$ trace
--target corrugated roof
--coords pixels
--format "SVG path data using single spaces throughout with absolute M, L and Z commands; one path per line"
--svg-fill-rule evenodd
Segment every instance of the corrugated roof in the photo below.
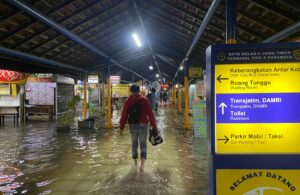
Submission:
M 159 68 L 163 75 L 172 79 L 177 69 L 189 48 L 196 33 L 212 1 L 208 0 L 158 0 L 136 1 L 141 16 L 144 24 L 147 37 L 143 32 L 133 0 L 26 0 L 25 3 L 41 12 L 49 18 L 88 42 L 122 65 L 136 72 L 149 80 L 153 80 L 157 72 L 152 55 L 156 56 Z M 113 64 L 107 59 L 80 45 L 14 6 L 8 1 L 0 0 L 0 46 L 78 67 L 87 70 L 97 70 L 106 72 L 109 65 L 112 74 L 119 74 L 123 80 L 132 80 L 132 74 Z M 291 0 L 246 0 L 237 2 L 237 19 L 236 38 L 239 43 L 259 43 L 282 30 L 298 22 L 300 18 L 299 2 Z M 205 50 L 209 45 L 217 43 L 225 43 L 226 25 L 226 11 L 225 0 L 221 3 L 191 55 L 188 64 L 205 66 Z M 55 72 L 59 71 L 68 73 L 68 70 L 46 68 L 42 70 L 39 65 L 24 61 L 11 63 L 16 59 L 2 54 L 0 58 L 2 63 L 13 69 L 20 69 L 32 72 L 50 71 Z M 134 32 L 138 32 L 143 40 L 148 39 L 152 45 L 153 54 L 145 42 L 142 48 L 137 48 L 130 35 Z M 297 32 L 281 41 L 289 41 L 299 37 L 300 33 Z M 148 65 L 153 65 L 153 72 L 148 69 Z M 20 68 L 22 62 L 26 68 Z

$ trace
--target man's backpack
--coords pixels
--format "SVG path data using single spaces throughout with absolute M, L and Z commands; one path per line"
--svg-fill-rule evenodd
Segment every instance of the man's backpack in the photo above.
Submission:
M 135 103 L 134 103 L 130 109 L 128 119 L 128 123 L 131 124 L 136 124 L 138 123 L 141 107 L 141 99 L 140 99 Z

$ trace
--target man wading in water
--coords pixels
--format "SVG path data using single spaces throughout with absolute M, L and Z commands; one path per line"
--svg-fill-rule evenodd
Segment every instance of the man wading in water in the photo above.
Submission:
M 140 170 L 141 174 L 144 171 L 145 161 L 147 158 L 147 140 L 148 128 L 149 120 L 152 128 L 157 128 L 157 125 L 155 119 L 149 100 L 144 96 L 140 94 L 140 88 L 136 85 L 132 85 L 130 88 L 131 94 L 124 104 L 120 121 L 120 135 L 123 135 L 124 128 L 127 120 L 128 120 L 132 144 L 132 157 L 134 160 L 135 165 L 137 165 L 138 153 L 138 145 L 139 143 L 141 152 L 140 154 L 141 160 Z

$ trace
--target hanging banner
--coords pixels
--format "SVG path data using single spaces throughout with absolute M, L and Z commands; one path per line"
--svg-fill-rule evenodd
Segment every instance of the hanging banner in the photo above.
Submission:
M 10 84 L 1 84 L 0 82 L 0 95 L 11 95 L 11 89 Z
M 7 70 L 1 70 L 0 68 L 0 83 L 10 83 L 21 84 L 25 84 L 27 80 L 28 76 L 28 74 L 20 72 L 13 71 Z
M 11 95 L 14 97 L 18 96 L 17 95 L 17 88 L 16 84 L 11 84 Z
M 27 82 L 40 82 L 49 83 L 54 82 L 54 75 L 50 73 L 38 73 L 36 74 L 32 74 L 28 77 Z
M 110 83 L 111 85 L 116 84 L 120 84 L 120 79 L 121 81 L 120 76 L 111 76 L 109 77 L 110 79 Z
M 92 84 L 96 84 L 99 83 L 99 76 L 97 75 L 88 75 L 88 83 Z
M 141 86 L 143 85 L 143 80 L 140 80 L 136 82 L 136 85 Z
M 130 92 L 129 89 L 129 85 L 127 84 L 119 84 L 117 85 L 113 85 L 112 88 L 112 97 L 129 97 Z
M 199 78 L 203 77 L 203 74 L 202 67 L 189 67 L 189 77 L 192 78 Z
M 161 84 L 161 88 L 166 89 L 170 88 L 169 87 L 169 85 L 167 84 Z

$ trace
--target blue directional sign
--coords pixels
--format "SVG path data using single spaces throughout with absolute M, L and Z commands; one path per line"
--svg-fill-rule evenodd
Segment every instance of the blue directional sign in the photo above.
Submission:
M 300 93 L 288 93 L 284 94 L 283 93 L 279 94 L 217 94 L 216 97 L 217 115 L 216 122 L 219 123 L 300 123 Z

